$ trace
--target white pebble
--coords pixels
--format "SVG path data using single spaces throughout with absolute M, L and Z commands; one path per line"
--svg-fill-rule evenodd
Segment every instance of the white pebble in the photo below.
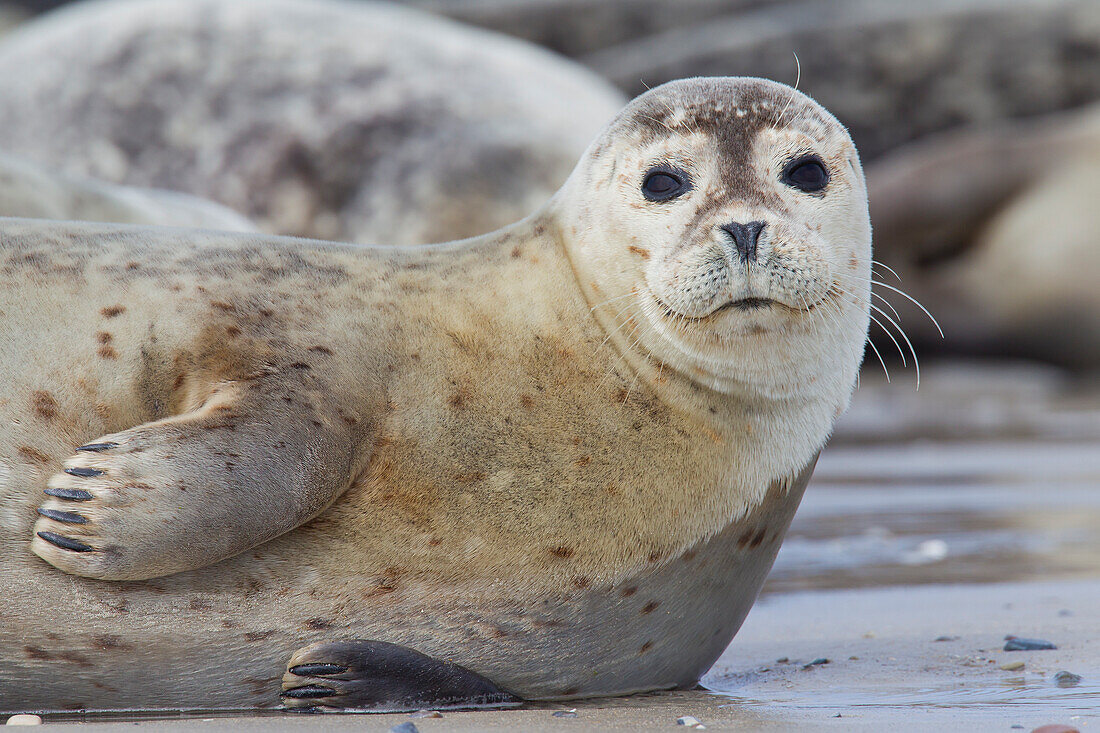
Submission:
M 677 725 L 685 726 L 700 730 L 705 729 L 705 727 L 699 720 L 692 716 L 684 716 L 677 719 Z
M 42 719 L 39 715 L 31 714 L 17 714 L 8 718 L 5 725 L 14 726 L 42 725 Z

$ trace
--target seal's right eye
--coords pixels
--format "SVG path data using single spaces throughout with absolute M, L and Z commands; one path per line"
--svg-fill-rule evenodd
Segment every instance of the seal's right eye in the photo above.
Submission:
M 690 182 L 687 176 L 682 172 L 664 168 L 649 170 L 642 184 L 642 192 L 646 199 L 652 201 L 667 201 L 682 194 L 691 188 Z

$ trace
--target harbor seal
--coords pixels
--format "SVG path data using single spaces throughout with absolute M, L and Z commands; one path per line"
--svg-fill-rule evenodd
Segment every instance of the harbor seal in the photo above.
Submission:
M 518 220 L 544 203 L 560 186 L 587 145 L 627 100 L 609 83 L 575 63 L 530 44 L 388 3 L 344 0 L 100 0 L 68 6 L 26 23 L 0 43 L 0 118 L 6 146 L 63 171 L 121 184 L 178 190 L 227 205 L 272 233 L 395 245 L 446 241 L 484 233 Z
M 171 191 L 119 186 L 77 176 L 62 174 L 18 156 L 0 153 L 0 216 L 110 222 L 217 229 L 227 231 L 256 232 L 257 228 L 243 216 L 223 206 L 192 196 Z
M 449 244 L 390 248 L 182 230 L 16 220 L 0 220 L 0 321 L 8 343 L 0 357 L 6 380 L 0 395 L 0 706 L 2 710 L 272 707 L 281 688 L 286 707 L 393 710 L 622 694 L 693 684 L 727 645 L 755 600 L 825 440 L 853 392 L 868 325 L 870 226 L 858 154 L 841 124 L 811 99 L 781 84 L 747 77 L 676 81 L 635 99 L 594 141 L 558 194 L 534 215 L 499 232 Z

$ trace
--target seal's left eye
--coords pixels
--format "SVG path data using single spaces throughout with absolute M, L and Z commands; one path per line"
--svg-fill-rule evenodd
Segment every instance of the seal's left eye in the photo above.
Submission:
M 654 169 L 647 174 L 642 185 L 642 192 L 646 199 L 653 201 L 666 201 L 676 197 L 690 189 L 690 184 L 686 175 L 680 172 L 666 169 Z
M 824 189 L 829 181 L 829 176 L 824 164 L 817 155 L 805 155 L 795 159 L 785 167 L 781 177 L 784 183 L 805 192 L 815 192 Z

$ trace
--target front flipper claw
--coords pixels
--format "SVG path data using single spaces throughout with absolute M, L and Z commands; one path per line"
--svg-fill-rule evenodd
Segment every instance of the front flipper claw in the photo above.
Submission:
M 522 704 L 522 699 L 502 689 L 489 680 L 464 667 L 430 657 L 403 646 L 379 641 L 352 640 L 339 642 L 322 642 L 302 648 L 293 655 L 284 674 L 282 700 L 285 708 L 295 710 L 395 712 L 407 712 L 422 709 L 483 709 L 516 707 Z
M 75 552 L 90 552 L 95 549 L 90 546 L 82 543 L 51 532 L 40 531 L 35 534 L 40 538 L 54 545 L 63 549 Z

